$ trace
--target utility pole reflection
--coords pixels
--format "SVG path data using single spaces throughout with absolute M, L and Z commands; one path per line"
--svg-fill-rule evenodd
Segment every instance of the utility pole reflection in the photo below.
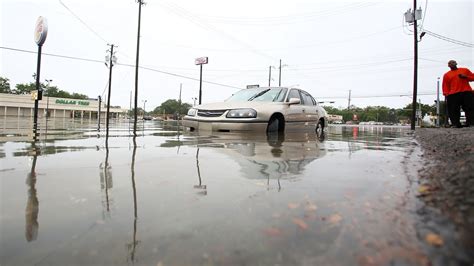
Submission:
M 37 196 L 37 191 L 35 187 L 36 183 L 36 174 L 35 169 L 36 167 L 37 157 L 40 152 L 40 149 L 36 147 L 36 135 L 32 143 L 30 154 L 32 155 L 32 164 L 30 174 L 29 172 L 27 176 L 26 183 L 29 186 L 27 203 L 25 213 L 25 219 L 26 223 L 25 228 L 25 236 L 27 241 L 30 242 L 36 240 L 37 238 L 39 227 L 38 220 L 39 206 L 39 202 Z
M 280 157 L 283 152 L 281 148 L 285 140 L 285 135 L 284 133 L 274 132 L 270 132 L 268 133 L 267 134 L 267 143 L 272 147 L 271 152 L 273 157 Z M 281 190 L 280 176 L 279 174 L 277 179 L 278 187 L 278 192 L 282 191 Z M 267 174 L 267 190 L 269 190 L 270 186 L 270 174 Z M 280 165 L 278 165 L 278 171 L 276 172 L 281 172 L 282 170 Z
M 203 185 L 202 182 L 200 170 L 199 161 L 199 148 L 197 148 L 196 157 L 196 162 L 198 177 L 199 181 L 199 185 L 194 185 L 194 188 L 202 190 L 203 191 L 199 191 L 198 194 L 203 195 L 207 195 L 207 185 Z
M 105 192 L 105 199 L 106 209 L 107 213 L 110 212 L 110 206 L 109 195 L 108 190 L 113 187 L 113 183 L 112 174 L 111 170 L 112 168 L 109 162 L 109 149 L 108 140 L 109 136 L 108 125 L 107 126 L 105 143 L 106 155 L 104 164 L 101 163 L 99 167 L 100 167 L 101 171 L 100 172 L 100 177 L 101 189 L 106 191 Z
M 134 135 L 133 138 L 133 150 L 132 155 L 131 170 L 132 188 L 133 192 L 134 208 L 134 219 L 133 234 L 132 243 L 128 244 L 127 243 L 127 247 L 130 252 L 130 258 L 133 263 L 135 260 L 135 256 L 136 246 L 141 242 L 136 239 L 137 231 L 137 218 L 138 220 L 137 211 L 137 196 L 136 192 L 135 175 L 135 161 L 137 145 L 136 144 L 136 135 Z

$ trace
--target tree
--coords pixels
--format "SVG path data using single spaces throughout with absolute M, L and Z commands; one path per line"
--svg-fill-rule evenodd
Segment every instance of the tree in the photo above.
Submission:
M 74 92 L 71 96 L 71 98 L 80 99 L 88 99 L 88 96 L 83 94 L 75 93 Z
M 133 108 L 128 111 L 128 115 L 129 117 L 133 117 L 134 116 L 134 112 L 135 108 Z M 138 111 L 137 114 L 142 114 L 144 110 L 140 107 L 138 107 L 137 110 Z
M 162 113 L 169 114 L 174 114 L 178 113 L 182 115 L 187 113 L 188 111 L 191 107 L 191 105 L 187 103 L 182 103 L 180 104 L 177 100 L 171 99 L 169 99 L 161 104 L 160 106 L 155 108 L 152 112 L 152 114 L 157 115 L 164 114 Z
M 10 85 L 9 80 L 8 78 L 0 77 L 0 93 L 11 93 Z
M 61 91 L 58 87 L 54 86 L 45 85 L 44 83 L 40 83 L 40 86 L 43 90 L 43 95 L 45 96 L 63 98 L 86 99 L 90 98 L 86 95 L 77 93 L 72 93 L 72 94 L 66 91 L 62 90 Z M 32 90 L 36 90 L 36 83 L 34 82 L 29 82 L 31 83 L 21 84 L 17 84 L 15 90 L 11 90 L 7 93 L 17 94 L 19 95 L 30 94 Z
M 30 82 L 31 83 L 23 84 L 18 84 L 16 85 L 16 89 L 11 92 L 14 94 L 22 95 L 26 94 L 30 94 L 31 92 L 32 91 L 36 90 L 36 83 Z M 40 87 L 41 85 L 44 89 L 44 85 L 40 84 Z

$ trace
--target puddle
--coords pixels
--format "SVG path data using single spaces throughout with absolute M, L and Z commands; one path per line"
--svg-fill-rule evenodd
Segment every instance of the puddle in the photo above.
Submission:
M 104 128 L 98 133 L 95 123 L 51 121 L 48 133 L 44 130 L 35 144 L 30 141 L 26 124 L 4 121 L 3 131 L 0 135 L 1 214 L 0 261 L 2 265 L 65 265 L 75 264 L 126 265 L 130 264 L 157 265 L 429 265 L 428 252 L 417 230 L 416 199 L 410 182 L 406 156 L 413 148 L 412 136 L 407 128 L 385 127 L 330 127 L 323 139 L 313 134 L 290 131 L 282 137 L 250 134 L 201 134 L 181 131 L 175 122 L 148 121 L 140 123 L 138 136 L 133 138 L 128 121 L 113 124 L 107 139 Z

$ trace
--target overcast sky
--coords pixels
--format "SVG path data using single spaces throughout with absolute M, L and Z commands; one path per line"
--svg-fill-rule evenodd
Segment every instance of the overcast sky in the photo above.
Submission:
M 405 24 L 403 14 L 413 6 L 413 1 L 395 1 L 275 0 L 243 0 L 235 1 L 213 0 L 148 0 L 142 8 L 140 58 L 139 81 L 139 106 L 147 99 L 146 108 L 149 112 L 167 99 L 177 99 L 182 83 L 182 101 L 192 104 L 199 91 L 199 67 L 194 64 L 195 58 L 207 56 L 210 63 L 203 66 L 203 103 L 221 101 L 247 85 L 268 86 L 269 67 L 273 65 L 271 86 L 278 86 L 278 67 L 280 58 L 283 64 L 281 76 L 282 86 L 296 86 L 310 92 L 318 101 L 335 101 L 334 107 L 347 107 L 349 90 L 352 95 L 351 103 L 361 108 L 373 104 L 400 108 L 411 102 L 411 96 L 413 88 L 413 27 Z M 104 62 L 108 43 L 116 45 L 118 64 L 113 69 L 111 103 L 128 108 L 130 101 L 130 92 L 134 90 L 136 45 L 138 17 L 138 4 L 133 0 L 1 0 L 0 76 L 9 78 L 11 84 L 34 82 L 32 75 L 36 71 L 37 49 L 33 34 L 36 21 L 39 16 L 47 17 L 49 30 L 43 49 L 41 80 L 52 79 L 52 84 L 63 90 L 85 94 L 90 97 L 105 96 L 109 71 Z M 431 105 L 436 97 L 437 77 L 441 77 L 447 70 L 448 59 L 456 59 L 459 65 L 473 70 L 473 18 L 474 6 L 472 0 L 418 0 L 418 4 L 423 10 L 423 28 L 428 31 L 419 44 L 419 68 L 418 91 L 422 102 Z M 80 60 L 50 55 L 73 57 L 87 60 Z

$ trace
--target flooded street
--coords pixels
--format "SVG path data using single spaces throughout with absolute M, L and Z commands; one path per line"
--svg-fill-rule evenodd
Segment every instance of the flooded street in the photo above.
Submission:
M 356 127 L 330 126 L 323 138 L 303 132 L 288 132 L 283 136 L 182 132 L 175 122 L 147 121 L 141 123 L 139 135 L 133 139 L 128 121 L 112 123 L 108 139 L 103 128 L 99 133 L 95 123 L 76 121 L 48 121 L 48 132 L 43 130 L 37 142 L 32 144 L 28 121 L 4 120 L 0 140 L 1 212 L 0 265 L 314 265 L 428 265 L 436 249 L 425 244 L 418 225 L 423 223 L 416 213 L 418 203 L 415 180 L 420 150 L 414 143 L 409 129 L 398 127 Z

